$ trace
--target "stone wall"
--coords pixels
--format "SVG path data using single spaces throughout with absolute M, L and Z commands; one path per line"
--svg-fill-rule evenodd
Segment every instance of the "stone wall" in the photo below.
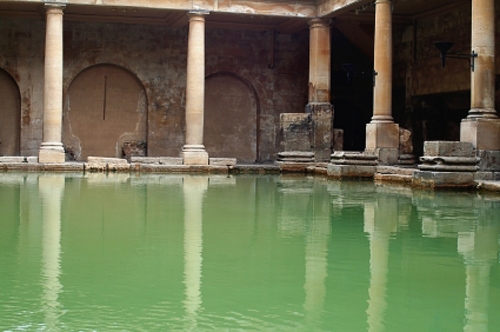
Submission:
M 64 80 L 65 108 L 69 102 L 68 92 L 74 79 L 85 69 L 98 64 L 119 66 L 137 78 L 144 88 L 147 104 L 147 155 L 152 156 L 178 156 L 184 143 L 185 119 L 185 98 L 187 42 L 187 27 L 173 29 L 166 26 L 64 21 Z M 253 150 L 240 158 L 244 162 L 274 160 L 279 148 L 279 114 L 287 112 L 303 112 L 307 101 L 308 49 L 308 30 L 293 34 L 279 34 L 272 31 L 258 31 L 214 29 L 206 27 L 206 77 L 221 75 L 233 78 L 242 84 L 251 96 L 255 115 L 247 138 L 253 141 Z M 45 25 L 44 20 L 1 19 L 0 30 L 3 36 L 0 42 L 0 68 L 10 75 L 19 87 L 21 98 L 21 140 L 20 155 L 37 155 L 42 138 L 44 41 Z M 234 144 L 227 152 L 223 146 L 213 153 L 218 156 L 233 157 L 225 154 L 238 149 L 238 144 L 227 138 L 226 144 Z M 226 118 L 233 110 L 229 108 L 215 108 L 213 118 Z M 221 123 L 221 132 L 236 124 L 236 119 Z M 237 92 L 234 98 L 240 98 Z

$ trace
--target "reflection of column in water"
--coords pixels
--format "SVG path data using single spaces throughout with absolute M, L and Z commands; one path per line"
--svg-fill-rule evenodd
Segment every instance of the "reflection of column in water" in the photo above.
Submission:
M 203 197 L 208 185 L 208 178 L 204 177 L 185 177 L 183 186 L 184 198 L 184 259 L 185 263 L 184 274 L 184 279 L 186 298 L 184 304 L 186 315 L 187 330 L 195 330 L 197 325 L 197 316 L 201 308 L 202 301 L 201 296 L 202 255 L 202 209 Z
M 319 218 L 313 217 L 312 226 L 307 234 L 306 240 L 305 257 L 306 262 L 305 271 L 305 282 L 304 286 L 305 292 L 305 299 L 304 308 L 306 313 L 306 317 L 309 327 L 312 323 L 320 321 L 320 316 L 323 308 L 324 300 L 326 293 L 325 281 L 327 277 L 327 248 L 330 231 L 330 226 L 329 219 L 323 217 Z
M 61 313 L 60 304 L 58 298 L 62 288 L 59 278 L 61 272 L 60 259 L 61 218 L 61 203 L 65 180 L 64 176 L 39 176 L 39 189 L 42 201 L 42 220 L 43 224 L 42 251 L 42 276 L 43 294 L 42 300 L 45 317 L 45 325 L 48 331 L 59 331 L 58 320 Z
M 370 203 L 365 203 L 364 210 L 364 228 L 365 232 L 369 233 L 370 249 L 370 284 L 368 292 L 369 297 L 368 301 L 367 316 L 368 331 L 384 331 L 383 318 L 387 307 L 386 296 L 386 289 L 388 269 L 389 245 L 390 234 L 397 230 L 398 215 L 397 204 L 397 200 L 393 200 L 389 198 L 381 198 L 377 200 L 377 205 Z
M 460 233 L 458 240 L 458 250 L 464 257 L 464 262 L 466 266 L 466 277 L 465 322 L 464 331 L 473 331 L 475 332 L 488 331 L 489 286 L 490 278 L 490 269 L 491 263 L 496 257 L 498 250 L 498 237 L 500 230 L 498 227 L 486 226 L 479 226 L 475 231 L 466 233 Z

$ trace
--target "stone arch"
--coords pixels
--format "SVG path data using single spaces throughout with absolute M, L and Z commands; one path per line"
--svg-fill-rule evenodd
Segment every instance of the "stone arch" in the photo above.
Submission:
M 63 141 L 69 160 L 85 160 L 89 156 L 115 157 L 119 158 L 134 155 L 146 155 L 147 127 L 147 97 L 144 87 L 134 74 L 122 67 L 111 64 L 97 64 L 82 70 L 72 81 L 66 93 L 63 121 Z
M 240 162 L 254 163 L 259 157 L 259 105 L 256 91 L 251 84 L 239 76 L 229 72 L 219 72 L 206 77 L 205 102 L 204 139 L 204 144 L 210 157 L 230 157 L 235 158 Z
M 20 124 L 21 102 L 20 92 L 18 86 L 12 76 L 4 70 L 0 68 L 0 119 L 0 156 L 16 156 L 20 154 Z

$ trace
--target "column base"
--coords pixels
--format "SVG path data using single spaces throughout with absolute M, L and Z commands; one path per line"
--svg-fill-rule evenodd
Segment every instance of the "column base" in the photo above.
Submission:
M 366 125 L 366 152 L 372 152 L 379 148 L 394 148 L 399 149 L 399 125 L 395 123 L 370 123 Z
M 460 127 L 460 142 L 469 142 L 473 144 L 474 148 L 481 150 L 500 150 L 500 119 L 496 118 L 467 118 L 462 121 Z
M 203 145 L 185 145 L 181 154 L 183 161 L 184 165 L 198 165 L 203 166 L 209 164 L 209 157 Z
M 65 152 L 62 143 L 43 142 L 39 150 L 39 155 L 38 159 L 39 163 L 65 163 Z
M 395 123 L 380 123 L 377 122 L 373 123 L 366 124 L 366 146 L 365 151 L 377 155 L 379 165 L 394 165 L 398 164 L 399 154 L 399 145 L 400 141 L 399 130 L 399 125 Z

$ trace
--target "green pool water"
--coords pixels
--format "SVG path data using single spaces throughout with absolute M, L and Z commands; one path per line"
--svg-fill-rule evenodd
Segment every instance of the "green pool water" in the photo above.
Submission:
M 72 175 L 0 174 L 0 331 L 399 331 L 500 331 L 500 197 L 465 193 L 419 191 L 398 187 L 385 187 L 363 182 L 336 182 L 317 177 L 287 176 L 209 176 L 98 174 Z

